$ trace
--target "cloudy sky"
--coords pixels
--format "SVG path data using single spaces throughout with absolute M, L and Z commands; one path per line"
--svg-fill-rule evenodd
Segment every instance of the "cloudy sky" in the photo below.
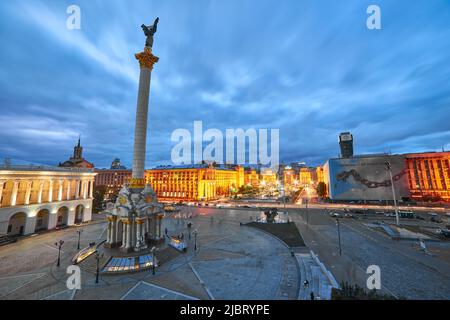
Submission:
M 205 128 L 278 128 L 280 132 L 280 159 L 286 162 L 302 160 L 314 166 L 338 154 L 337 136 L 342 130 L 354 133 L 356 153 L 405 152 L 450 149 L 450 3 L 446 0 L 396 1 L 366 0 L 327 1 L 323 0 L 263 1 L 259 0 L 197 1 L 168 0 L 116 1 L 25 1 L 0 1 L 0 34 L 2 44 L 0 54 L 0 156 L 53 165 L 69 157 L 80 133 L 85 157 L 99 167 L 108 167 L 113 158 L 120 157 L 125 165 L 130 166 L 139 69 L 134 53 L 141 51 L 145 42 L 140 24 L 151 24 L 156 16 L 161 17 L 152 52 L 161 58 L 153 72 L 149 115 L 147 167 L 170 163 L 172 130 L 183 127 L 193 132 L 193 121 L 201 120 Z M 376 3 L 381 7 L 382 30 L 367 30 L 367 6 Z M 81 9 L 81 30 L 66 29 L 67 7 L 76 3 Z

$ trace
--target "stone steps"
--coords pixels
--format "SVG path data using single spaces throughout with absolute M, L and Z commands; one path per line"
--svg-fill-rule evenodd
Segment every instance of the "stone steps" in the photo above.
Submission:
M 316 299 L 318 298 L 323 300 L 327 300 L 331 299 L 331 295 L 332 285 L 328 277 L 324 272 L 321 267 L 311 255 L 310 252 L 306 254 L 295 254 L 298 264 L 300 268 L 300 286 L 298 296 L 298 300 L 309 300 L 311 299 L 310 295 L 312 291 Z M 309 286 L 305 287 L 304 283 L 306 279 L 309 283 Z

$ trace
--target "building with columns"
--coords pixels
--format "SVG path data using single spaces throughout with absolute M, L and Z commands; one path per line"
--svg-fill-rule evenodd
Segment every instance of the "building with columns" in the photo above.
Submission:
M 68 226 L 91 220 L 94 180 L 95 174 L 92 169 L 80 168 L 68 168 L 27 165 L 8 165 L 0 166 L 0 235 L 18 236 L 31 234 L 44 230 L 49 230 L 64 226 Z

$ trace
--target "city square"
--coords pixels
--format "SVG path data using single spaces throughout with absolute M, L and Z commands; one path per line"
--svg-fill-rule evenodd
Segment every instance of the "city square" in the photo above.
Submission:
M 272 19 L 272 5 L 266 1 L 261 7 L 211 2 L 200 16 L 173 9 L 173 5 L 141 2 L 111 5 L 99 11 L 95 5 L 2 4 L 12 27 L 4 35 L 12 44 L 3 55 L 10 60 L 0 78 L 5 88 L 0 103 L 0 223 L 0 300 L 121 300 L 222 301 L 363 300 L 450 300 L 450 146 L 448 142 L 448 98 L 442 41 L 420 38 L 437 60 L 420 56 L 418 46 L 399 45 L 403 30 L 399 25 L 387 24 L 388 33 L 381 27 L 382 9 L 389 13 L 399 9 L 394 5 L 363 5 L 357 3 L 322 31 L 296 33 L 300 30 L 316 30 L 334 13 L 335 5 L 329 7 L 298 1 L 293 12 L 287 5 L 279 5 Z M 31 35 L 33 62 L 19 63 L 19 37 L 35 27 L 44 32 Z M 187 304 L 178 314 L 213 316 L 213 310 Z M 231 310 L 254 315 L 271 305 L 236 305 Z M 391 53 L 375 58 L 376 47 L 395 44 Z M 300 25 L 293 13 L 305 11 L 310 18 Z M 434 7 L 427 10 L 411 9 L 429 19 Z M 445 22 L 446 10 L 438 10 L 439 17 Z M 436 33 L 441 20 L 429 26 Z M 253 24 L 244 13 L 257 19 Z M 360 48 L 348 43 L 364 43 Z M 429 104 L 438 111 L 429 112 Z M 231 13 L 242 8 L 238 16 Z

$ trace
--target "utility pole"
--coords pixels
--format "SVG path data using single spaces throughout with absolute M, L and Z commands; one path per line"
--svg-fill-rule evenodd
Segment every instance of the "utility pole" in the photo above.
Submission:
M 399 216 L 397 206 L 395 191 L 393 179 L 391 167 L 391 165 L 389 161 L 386 161 L 385 163 L 386 169 L 388 172 L 390 177 L 392 192 L 394 202 L 394 206 L 396 217 L 396 222 L 397 226 L 400 226 L 399 220 Z

